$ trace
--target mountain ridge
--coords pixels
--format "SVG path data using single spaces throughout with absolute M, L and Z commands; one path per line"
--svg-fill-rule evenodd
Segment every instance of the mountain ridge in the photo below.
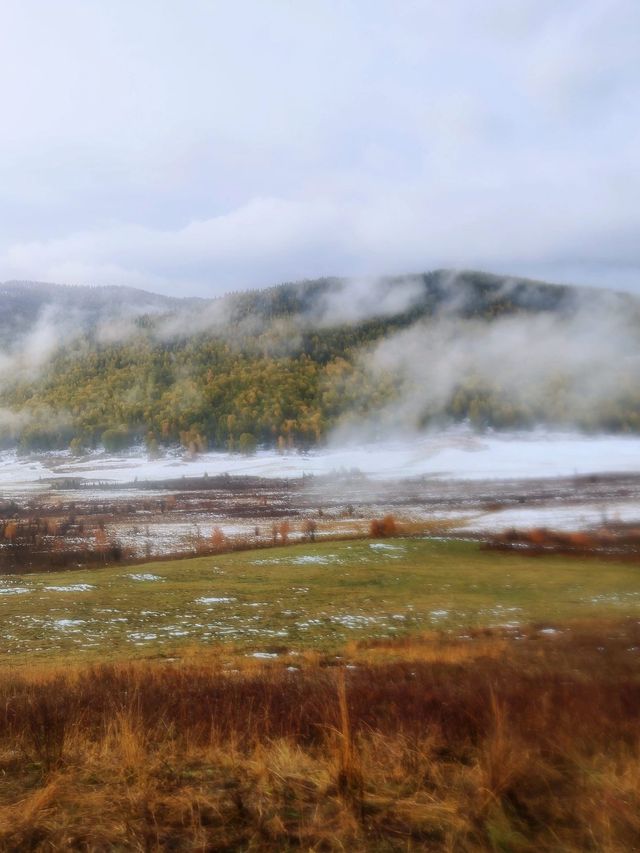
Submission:
M 428 271 L 375 275 L 353 276 L 331 276 L 284 281 L 261 287 L 247 287 L 212 296 L 194 295 L 181 296 L 159 293 L 151 289 L 118 284 L 74 284 L 36 280 L 9 279 L 0 282 L 0 294 L 12 297 L 21 293 L 48 295 L 79 295 L 81 301 L 88 295 L 124 295 L 154 302 L 170 304 L 193 302 L 210 302 L 245 295 L 274 292 L 279 289 L 300 288 L 322 284 L 340 285 L 355 281 L 375 282 L 437 277 L 452 280 L 470 278 L 492 280 L 499 284 L 507 282 L 528 287 L 556 288 L 567 291 L 587 293 L 608 293 L 635 301 L 638 297 L 624 291 L 590 285 L 559 283 L 519 275 L 501 274 L 472 269 L 440 268 Z
M 500 275 L 473 270 L 438 269 L 429 272 L 367 277 L 331 277 L 285 282 L 262 288 L 249 288 L 209 297 L 167 295 L 125 285 L 87 285 L 11 280 L 0 283 L 3 311 L 0 317 L 0 342 L 26 332 L 36 325 L 44 311 L 75 311 L 77 325 L 87 328 L 95 326 L 105 319 L 168 315 L 174 313 L 194 316 L 199 330 L 203 322 L 199 312 L 214 316 L 217 309 L 226 309 L 232 322 L 253 314 L 269 318 L 292 314 L 327 326 L 335 318 L 334 325 L 355 324 L 364 319 L 401 314 L 410 309 L 421 316 L 441 310 L 454 311 L 471 316 L 484 310 L 571 311 L 579 300 L 595 300 L 638 307 L 640 300 L 628 293 L 590 286 L 558 284 L 516 276 Z M 401 299 L 393 300 L 401 290 L 409 291 L 405 305 Z M 360 310 L 353 310 L 348 301 L 356 302 Z M 336 317 L 332 317 L 332 308 L 337 308 Z
M 10 285 L 0 323 L 0 434 L 0 440 L 27 448 L 117 446 L 144 441 L 154 453 L 161 444 L 180 443 L 193 452 L 208 447 L 249 450 L 258 444 L 308 448 L 340 430 L 372 431 L 414 429 L 467 419 L 477 427 L 520 428 L 542 424 L 596 429 L 640 431 L 640 300 L 626 294 L 467 271 L 438 270 L 422 274 L 361 279 L 324 278 L 234 293 L 210 299 L 167 297 L 118 286 Z M 19 305 L 26 293 L 26 308 L 10 310 L 11 293 Z

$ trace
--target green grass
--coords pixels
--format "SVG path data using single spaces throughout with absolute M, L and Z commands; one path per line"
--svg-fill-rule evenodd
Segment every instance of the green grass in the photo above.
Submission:
M 61 658 L 76 660 L 172 655 L 185 645 L 227 643 L 247 651 L 268 651 L 275 648 L 334 650 L 350 639 L 397 635 L 417 630 L 440 629 L 461 634 L 469 627 L 535 623 L 551 625 L 573 619 L 628 616 L 640 613 L 640 568 L 630 563 L 559 557 L 534 558 L 478 550 L 477 544 L 459 541 L 395 540 L 383 542 L 358 541 L 321 543 L 127 567 L 21 576 L 0 576 L 1 662 L 12 663 Z

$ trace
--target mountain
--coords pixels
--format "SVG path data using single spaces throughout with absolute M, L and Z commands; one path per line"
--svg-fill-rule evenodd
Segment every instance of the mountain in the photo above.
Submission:
M 8 281 L 0 284 L 0 301 L 3 309 L 0 315 L 0 342 L 7 342 L 27 333 L 48 317 L 72 316 L 81 327 L 89 329 L 100 323 L 125 316 L 132 317 L 169 312 L 187 304 L 197 305 L 201 300 L 195 299 L 178 299 L 124 286 L 74 286 L 27 281 Z
M 327 278 L 282 284 L 258 290 L 248 290 L 214 298 L 167 296 L 124 286 L 75 286 L 26 281 L 0 282 L 0 298 L 3 308 L 0 318 L 0 342 L 6 339 L 5 330 L 14 337 L 32 330 L 49 317 L 71 317 L 81 332 L 94 331 L 102 324 L 122 319 L 183 317 L 199 328 L 216 327 L 216 317 L 222 315 L 233 324 L 253 317 L 264 323 L 283 317 L 297 317 L 305 324 L 326 326 L 355 325 L 373 318 L 423 317 L 445 312 L 467 317 L 496 316 L 518 312 L 544 312 L 571 313 L 581 301 L 610 305 L 614 302 L 637 310 L 637 300 L 627 294 L 591 288 L 581 288 L 471 271 L 436 270 L 430 273 L 355 279 Z
M 231 294 L 215 299 L 173 298 L 122 287 L 80 287 L 12 282 L 1 285 L 0 354 L 0 439 L 29 449 L 72 446 L 77 449 L 102 443 L 112 448 L 144 440 L 154 453 L 161 444 L 179 442 L 195 451 L 208 446 L 250 450 L 258 443 L 307 447 L 351 426 L 357 435 L 421 428 L 463 419 L 483 427 L 576 426 L 586 429 L 640 430 L 640 302 L 632 296 L 597 289 L 569 287 L 475 272 L 441 270 L 423 274 L 362 279 L 320 279 Z

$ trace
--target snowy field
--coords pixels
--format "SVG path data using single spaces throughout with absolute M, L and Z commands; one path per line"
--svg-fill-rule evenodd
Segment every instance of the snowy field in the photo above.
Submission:
M 590 474 L 640 475 L 640 436 L 586 435 L 575 433 L 523 432 L 478 434 L 463 427 L 401 440 L 320 449 L 308 453 L 260 451 L 251 456 L 214 452 L 191 458 L 176 450 L 152 461 L 142 451 L 119 454 L 96 452 L 75 458 L 68 451 L 19 457 L 13 450 L 0 453 L 0 497 L 13 499 L 34 514 L 55 515 L 58 504 L 78 504 L 66 514 L 111 514 L 106 531 L 137 556 L 188 551 L 200 537 L 209 538 L 214 525 L 221 526 L 225 536 L 270 540 L 273 522 L 289 517 L 291 540 L 303 536 L 303 525 L 294 523 L 299 514 L 312 516 L 322 509 L 317 536 L 359 533 L 371 519 L 391 512 L 400 521 L 452 521 L 465 533 L 488 534 L 514 528 L 548 527 L 559 530 L 585 530 L 610 522 L 640 523 L 640 481 L 629 483 L 600 478 L 589 483 L 574 478 Z M 226 493 L 224 484 L 215 491 L 188 492 L 170 509 L 158 507 L 169 494 L 180 493 L 180 478 L 206 475 L 248 475 L 271 479 L 269 486 Z M 301 481 L 304 475 L 345 475 L 334 479 Z M 56 489 L 56 481 L 67 481 L 64 489 Z M 69 479 L 85 486 L 69 488 Z M 145 488 L 126 487 L 136 481 Z M 365 477 L 347 476 L 357 471 Z
M 5 491 L 38 489 L 50 478 L 74 478 L 113 483 L 166 480 L 174 478 L 224 474 L 296 479 L 304 475 L 319 475 L 356 470 L 370 477 L 383 480 L 422 476 L 451 479 L 494 480 L 568 476 L 601 473 L 640 473 L 640 436 L 586 435 L 581 434 L 534 432 L 476 434 L 464 428 L 402 440 L 328 448 L 307 453 L 260 451 L 249 457 L 221 452 L 206 453 L 192 460 L 174 451 L 160 459 L 150 460 L 142 453 L 111 455 L 97 452 L 76 459 L 67 452 L 21 457 L 11 450 L 0 453 L 0 487 Z
M 586 530 L 605 526 L 611 523 L 636 524 L 640 522 L 640 503 L 635 500 L 625 502 L 604 502 L 594 505 L 576 503 L 567 505 L 534 506 L 523 509 L 508 509 L 491 512 L 463 520 L 458 530 L 484 534 L 489 534 L 511 529 L 524 530 L 543 527 L 566 532 Z

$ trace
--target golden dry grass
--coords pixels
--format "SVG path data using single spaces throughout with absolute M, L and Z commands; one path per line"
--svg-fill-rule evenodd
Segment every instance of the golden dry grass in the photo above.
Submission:
M 83 668 L 0 673 L 0 850 L 41 850 L 268 850 L 621 851 L 640 847 L 640 629 L 636 621 L 573 624 L 553 636 L 530 630 L 527 639 L 515 642 L 496 631 L 479 632 L 470 641 L 450 640 L 432 633 L 405 640 L 373 640 L 350 645 L 337 657 L 308 652 L 295 657 L 295 672 L 288 669 L 291 660 L 263 662 L 237 656 L 231 669 L 211 652 L 174 663 L 125 663 Z

